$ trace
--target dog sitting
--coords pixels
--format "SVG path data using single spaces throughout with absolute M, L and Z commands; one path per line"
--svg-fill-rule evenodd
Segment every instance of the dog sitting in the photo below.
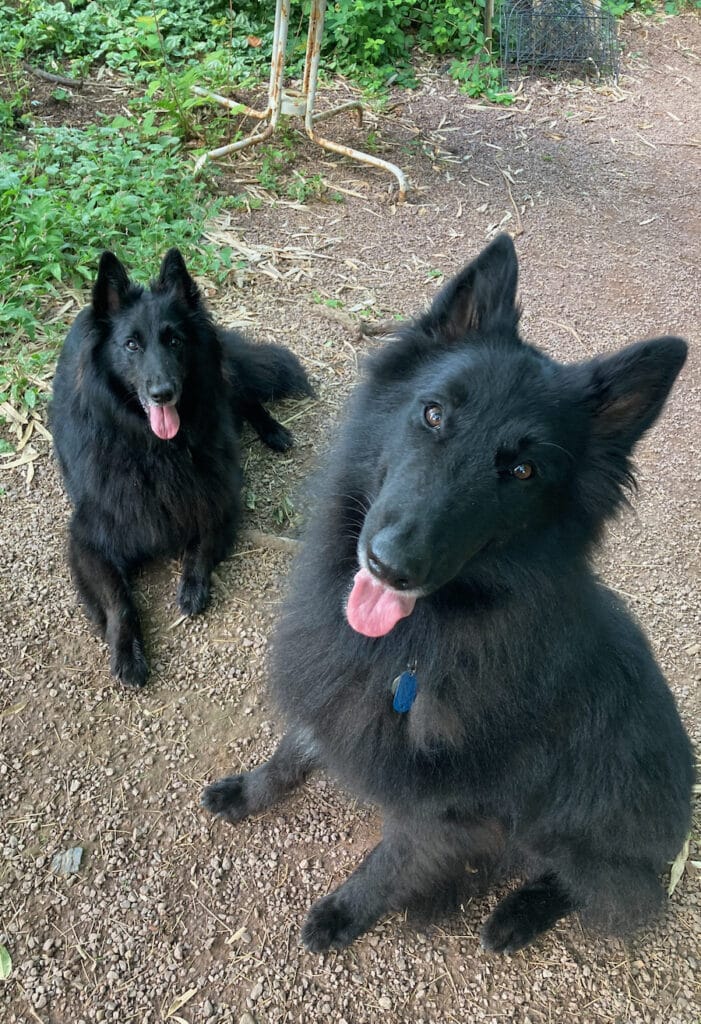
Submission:
M 691 748 L 669 689 L 642 632 L 617 596 L 598 582 L 589 560 L 606 524 L 622 506 L 632 480 L 631 452 L 659 415 L 686 357 L 686 342 L 672 336 L 645 341 L 577 365 L 562 365 L 522 340 L 518 331 L 517 260 L 512 240 L 502 235 L 443 288 L 426 314 L 397 329 L 397 337 L 371 356 L 331 454 L 274 639 L 270 683 L 288 728 L 271 760 L 248 772 L 227 777 L 205 788 L 204 807 L 232 822 L 272 807 L 316 768 L 326 768 L 360 798 L 379 804 L 384 816 L 383 838 L 348 879 L 310 908 L 302 938 L 313 952 L 348 945 L 388 912 L 432 908 L 460 898 L 469 880 L 519 875 L 522 884 L 502 899 L 482 927 L 482 944 L 488 951 L 514 953 L 573 911 L 606 932 L 625 931 L 642 923 L 663 901 L 658 876 L 679 851 L 689 830 L 693 767 Z
M 73 577 L 85 608 L 109 643 L 112 673 L 127 686 L 142 687 L 148 673 L 139 618 L 131 592 L 130 575 L 150 558 L 183 555 L 177 602 L 186 616 L 201 612 L 209 602 L 212 570 L 232 548 L 240 518 L 241 471 L 239 461 L 239 434 L 246 419 L 270 448 L 285 452 L 293 442 L 290 433 L 267 412 L 261 402 L 313 393 L 305 372 L 296 357 L 282 346 L 254 344 L 214 323 L 178 249 L 171 249 L 163 260 L 158 278 L 146 289 L 132 282 L 120 261 L 109 251 L 102 255 L 90 305 L 79 313 L 68 335 L 57 364 L 49 417 L 56 454 L 73 510 L 70 526 L 69 559 Z

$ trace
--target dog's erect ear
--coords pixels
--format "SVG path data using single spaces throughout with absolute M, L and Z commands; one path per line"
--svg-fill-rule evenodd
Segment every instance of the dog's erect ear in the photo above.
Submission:
M 641 435 L 654 424 L 685 361 L 688 347 L 685 341 L 677 337 L 664 337 L 634 344 L 609 357 L 599 358 L 584 366 L 589 378 L 587 386 L 592 406 L 592 427 L 594 438 L 604 443 L 610 442 L 629 453 Z
M 196 308 L 200 303 L 200 291 L 188 271 L 181 253 L 177 248 L 171 248 L 166 254 L 162 262 L 159 278 L 155 289 L 159 291 L 174 291 L 182 301 L 192 308 Z
M 93 310 L 97 316 L 104 316 L 109 313 L 115 313 L 119 311 L 130 288 L 130 281 L 124 266 L 111 251 L 103 251 L 100 261 L 97 278 L 92 291 L 92 302 Z
M 435 298 L 429 311 L 420 321 L 421 328 L 448 340 L 459 340 L 469 333 L 489 328 L 490 322 L 504 321 L 516 327 L 519 314 L 516 302 L 518 263 L 513 241 L 507 234 L 501 234 L 474 260 L 444 286 Z

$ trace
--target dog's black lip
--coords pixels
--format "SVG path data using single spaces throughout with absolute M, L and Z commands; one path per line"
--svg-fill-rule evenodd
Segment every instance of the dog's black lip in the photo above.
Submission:
M 427 597 L 454 583 L 459 582 L 463 572 L 478 556 L 499 543 L 497 538 L 491 537 L 467 556 L 461 564 L 458 570 L 448 578 L 435 585 L 428 583 L 419 588 L 407 589 L 401 589 L 391 586 L 383 581 L 375 574 L 367 563 L 366 553 L 358 555 L 356 572 L 360 569 L 366 570 L 377 583 L 390 591 L 399 595 L 413 597 L 419 599 Z
M 144 412 L 148 417 L 148 407 L 173 407 L 177 408 L 181 396 L 179 395 L 175 398 L 167 402 L 153 401 L 144 399 L 140 394 L 139 397 L 139 402 Z
M 400 589 L 386 583 L 376 576 L 368 566 L 360 566 L 360 568 L 365 568 L 372 577 L 374 581 L 381 585 L 384 589 L 396 594 L 407 597 L 413 597 L 418 599 L 427 595 L 432 590 L 423 588 L 410 588 Z
M 401 590 L 386 583 L 379 578 L 372 570 L 368 564 L 367 559 L 367 545 L 364 546 L 365 550 L 361 551 L 359 544 L 357 555 L 357 563 L 356 574 L 358 570 L 364 570 L 368 572 L 374 581 L 386 589 L 399 595 L 419 598 L 425 596 L 426 592 L 423 588 Z

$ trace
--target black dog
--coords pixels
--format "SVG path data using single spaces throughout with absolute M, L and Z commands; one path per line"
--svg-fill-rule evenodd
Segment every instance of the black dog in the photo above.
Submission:
M 150 558 L 184 554 L 177 601 L 187 616 L 202 611 L 210 598 L 210 573 L 232 546 L 239 517 L 241 481 L 238 441 L 242 420 L 246 418 L 269 447 L 282 452 L 291 446 L 291 434 L 265 411 L 260 401 L 311 393 L 310 383 L 296 357 L 283 347 L 251 344 L 236 333 L 214 325 L 178 250 L 172 248 L 163 260 L 158 279 L 146 290 L 130 281 L 122 264 L 108 251 L 102 256 L 90 306 L 80 312 L 66 340 L 56 370 L 50 416 L 56 453 L 74 511 L 70 527 L 70 563 L 77 588 L 88 612 L 110 642 L 112 672 L 126 685 L 143 686 L 148 673 L 139 621 L 129 586 L 129 573 Z
M 613 356 L 562 366 L 519 339 L 516 303 L 517 261 L 512 242 L 505 236 L 496 240 L 439 294 L 430 310 L 371 358 L 367 377 L 354 396 L 277 632 L 271 675 L 289 729 L 271 760 L 249 773 L 225 778 L 204 790 L 204 805 L 232 821 L 268 808 L 321 764 L 364 798 L 382 805 L 385 837 L 346 882 L 311 908 L 302 935 L 311 951 L 347 945 L 388 911 L 439 901 L 464 884 L 466 863 L 481 874 L 498 866 L 527 880 L 499 904 L 484 926 L 481 942 L 489 951 L 517 951 L 573 910 L 612 933 L 636 925 L 661 901 L 658 874 L 680 849 L 690 823 L 692 756 L 675 704 L 640 630 L 615 596 L 596 581 L 588 565 L 592 548 L 633 482 L 629 453 L 655 420 L 686 357 L 686 343 L 672 336 L 636 344 Z

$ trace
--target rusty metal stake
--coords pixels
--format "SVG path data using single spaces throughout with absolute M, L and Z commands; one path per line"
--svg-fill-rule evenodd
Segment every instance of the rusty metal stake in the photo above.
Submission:
M 260 111 L 194 85 L 193 91 L 198 95 L 238 113 L 255 118 L 266 124 L 241 140 L 212 150 L 200 156 L 195 165 L 194 176 L 198 175 L 207 161 L 225 156 L 231 153 L 265 141 L 275 132 L 281 114 L 303 117 L 306 134 L 316 144 L 326 149 L 379 168 L 395 176 L 399 186 L 398 201 L 404 201 L 408 188 L 407 180 L 402 170 L 392 163 L 364 152 L 332 141 L 320 135 L 315 128 L 316 124 L 342 112 L 352 110 L 357 111 L 359 124 L 362 124 L 362 104 L 358 101 L 350 101 L 316 114 L 314 110 L 326 4 L 326 0 L 312 0 L 309 23 L 302 88 L 301 92 L 284 89 L 285 58 L 290 12 L 290 0 L 277 0 L 267 110 Z

